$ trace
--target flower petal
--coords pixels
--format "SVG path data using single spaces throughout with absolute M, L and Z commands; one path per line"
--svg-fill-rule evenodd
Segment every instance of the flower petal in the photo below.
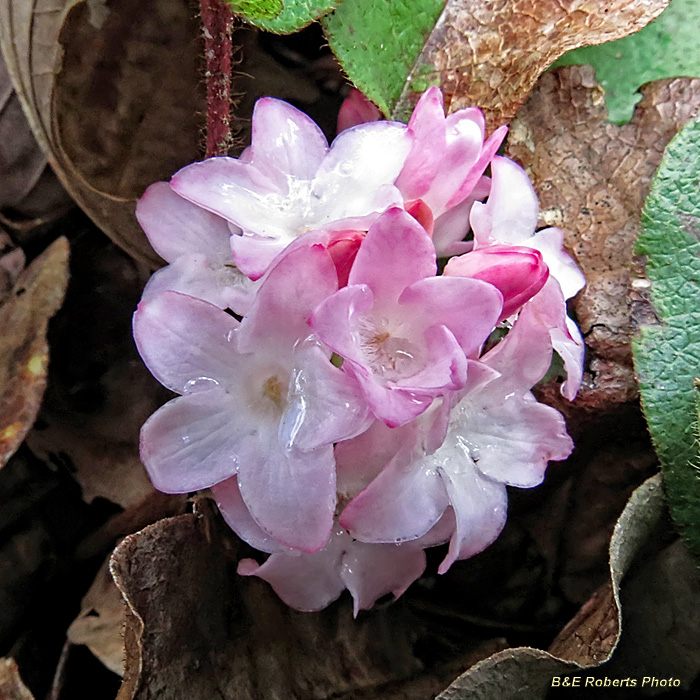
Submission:
M 425 552 L 419 547 L 408 545 L 376 545 L 354 542 L 349 546 L 342 558 L 340 573 L 342 581 L 353 596 L 355 618 L 359 611 L 370 609 L 379 598 L 389 593 L 393 594 L 395 600 L 399 598 L 413 582 L 421 576 L 426 566 Z
M 329 357 L 317 344 L 305 344 L 296 351 L 287 408 L 280 424 L 279 436 L 281 442 L 287 449 L 296 448 L 305 451 L 355 437 L 365 431 L 373 420 L 361 390 L 355 378 L 331 364 Z
M 254 520 L 250 514 L 241 496 L 236 477 L 231 477 L 212 486 L 211 492 L 224 519 L 239 537 L 256 549 L 266 553 L 288 552 L 289 550 L 269 536 Z
M 411 147 L 412 139 L 405 125 L 397 122 L 377 121 L 356 126 L 340 133 L 334 141 L 328 154 L 319 168 L 314 183 L 313 196 L 322 202 L 324 217 L 318 220 L 319 224 L 383 211 L 389 206 L 403 203 L 401 196 L 393 184 L 401 169 Z
M 258 100 L 255 105 L 252 118 L 252 164 L 261 171 L 266 173 L 285 184 L 288 176 L 305 180 L 312 180 L 328 150 L 328 143 L 322 131 L 310 117 L 284 101 L 267 97 Z
M 229 240 L 232 233 L 226 220 L 179 196 L 167 182 L 158 182 L 148 187 L 136 206 L 136 217 L 156 252 L 168 262 L 172 262 L 180 256 L 196 253 L 204 253 L 208 256 L 230 258 Z
M 241 494 L 252 516 L 258 524 L 278 542 L 285 546 L 307 552 L 314 552 L 323 548 L 331 534 L 336 498 L 335 466 L 332 445 L 307 452 L 296 450 L 285 451 L 272 440 L 260 448 L 260 458 L 241 459 L 238 470 L 238 481 Z
M 413 435 L 407 435 L 406 440 L 392 460 L 376 479 L 347 505 L 340 517 L 340 523 L 353 537 L 364 542 L 381 543 L 396 543 L 413 540 L 424 535 L 438 522 L 448 504 L 447 494 L 431 457 L 415 457 L 414 443 L 416 439 L 415 430 Z
M 296 342 L 310 334 L 308 322 L 313 311 L 326 299 L 337 290 L 337 276 L 333 262 L 326 250 L 319 245 L 297 247 L 280 257 L 259 288 L 248 315 L 241 324 L 239 347 L 242 352 L 258 353 L 263 348 L 284 363 L 291 363 L 291 353 Z
M 370 228 L 358 252 L 349 276 L 348 285 L 366 284 L 371 290 L 376 300 L 381 300 L 382 305 L 395 302 L 406 287 L 424 278 L 435 275 L 436 271 L 436 255 L 432 241 L 424 229 L 404 209 L 392 208 L 384 213 Z
M 337 132 L 339 133 L 343 131 L 359 124 L 380 120 L 382 117 L 381 113 L 377 106 L 372 102 L 360 91 L 355 88 L 352 88 L 340 107 L 337 123 Z
M 468 441 L 470 454 L 480 472 L 491 479 L 513 486 L 528 488 L 538 485 L 542 480 L 549 461 L 566 459 L 573 449 L 573 443 L 567 432 L 564 420 L 561 414 L 553 408 L 537 402 L 531 394 L 522 397 L 511 394 L 501 399 L 490 397 L 488 385 L 482 393 L 466 397 L 456 409 L 460 414 L 458 432 Z
M 218 387 L 174 399 L 164 405 L 146 421 L 141 431 L 140 450 L 141 458 L 156 489 L 168 493 L 185 493 L 209 487 L 234 475 L 237 467 L 237 444 L 245 433 L 254 431 L 256 427 L 246 422 L 245 416 L 238 417 L 238 402 Z
M 507 495 L 506 488 L 503 484 L 489 480 L 480 474 L 469 458 L 462 457 L 459 461 L 459 470 L 453 462 L 442 471 L 444 483 L 456 517 L 456 528 L 451 540 L 448 553 L 438 569 L 439 574 L 444 574 L 456 560 L 470 557 L 482 551 L 496 540 L 505 525 L 507 508 Z
M 470 220 L 477 248 L 496 242 L 518 245 L 528 245 L 527 241 L 535 231 L 537 223 L 539 206 L 535 191 L 524 169 L 512 160 L 496 155 L 491 162 L 491 188 L 488 200 L 485 204 L 475 203 L 471 211 Z
M 148 300 L 142 301 L 134 315 L 133 326 L 136 345 L 146 365 L 159 382 L 171 390 L 181 394 L 212 383 L 230 387 L 238 368 L 239 361 L 236 349 L 236 331 L 240 322 L 210 303 L 176 292 L 166 291 Z
M 406 200 L 420 199 L 429 189 L 440 169 L 442 158 L 446 149 L 445 120 L 442 91 L 436 86 L 431 86 L 423 94 L 416 105 L 407 127 L 414 136 L 413 146 L 396 181 L 396 185 L 401 191 Z
M 148 281 L 142 296 L 143 301 L 149 302 L 157 295 L 165 291 L 174 291 L 206 301 L 222 309 L 229 308 L 243 316 L 250 306 L 255 295 L 255 284 L 238 269 L 232 265 L 222 265 L 220 261 L 211 259 L 202 254 L 192 254 L 178 257 L 175 261 L 155 272 Z
M 563 248 L 563 233 L 560 229 L 552 227 L 538 231 L 532 238 L 527 241 L 527 245 L 540 251 L 550 270 L 550 274 L 557 280 L 562 290 L 565 299 L 573 298 L 585 285 L 585 278 L 581 270 L 573 259 Z
M 314 553 L 273 553 L 261 566 L 251 559 L 243 559 L 239 564 L 238 573 L 244 576 L 256 576 L 268 582 L 283 601 L 292 608 L 306 612 L 320 611 L 341 595 L 345 587 L 340 575 L 340 563 L 343 552 L 344 538 L 335 534 L 324 549 Z
M 402 293 L 399 300 L 402 305 L 411 306 L 413 312 L 424 317 L 424 326 L 443 325 L 450 329 L 466 354 L 470 355 L 478 351 L 495 327 L 501 313 L 503 298 L 497 288 L 485 281 L 466 278 L 441 276 L 443 277 L 429 277 L 413 284 Z

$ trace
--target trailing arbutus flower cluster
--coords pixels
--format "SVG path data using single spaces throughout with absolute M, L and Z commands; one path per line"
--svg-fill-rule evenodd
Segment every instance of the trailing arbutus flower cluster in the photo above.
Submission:
M 308 611 L 324 608 L 348 588 L 358 613 L 389 592 L 398 596 L 425 571 L 425 548 L 450 543 L 439 571 L 483 550 L 495 540 L 506 522 L 507 486 L 529 488 L 541 483 L 548 461 L 565 459 L 573 448 L 561 414 L 536 400 L 530 390 L 549 370 L 554 350 L 561 357 L 566 374 L 561 393 L 573 400 L 583 377 L 583 341 L 565 303 L 584 286 L 582 273 L 564 250 L 559 229 L 536 230 L 539 203 L 523 168 L 496 153 L 506 133 L 503 127 L 487 138 L 481 111 L 465 108 L 445 117 L 440 90 L 432 87 L 422 96 L 408 124 L 373 120 L 372 110 L 354 93 L 341 113 L 342 131 L 330 146 L 316 123 L 289 104 L 270 98 L 258 100 L 253 116 L 251 145 L 239 158 L 217 157 L 182 168 L 169 183 L 152 184 L 139 203 L 136 214 L 154 248 L 169 264 L 152 276 L 134 318 L 134 334 L 142 358 L 159 382 L 179 395 L 156 412 L 141 429 L 141 456 L 155 487 L 171 494 L 210 488 L 227 523 L 246 542 L 270 556 L 262 563 L 244 558 L 238 572 L 266 579 L 289 606 Z M 448 259 L 440 275 L 437 259 Z

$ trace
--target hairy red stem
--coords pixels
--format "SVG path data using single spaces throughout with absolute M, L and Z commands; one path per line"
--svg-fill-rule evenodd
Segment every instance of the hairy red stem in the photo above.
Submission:
M 206 149 L 206 157 L 224 155 L 228 153 L 232 141 L 231 130 L 231 85 L 233 14 L 224 0 L 200 0 L 200 4 L 204 38 L 206 67 L 205 78 L 207 94 Z

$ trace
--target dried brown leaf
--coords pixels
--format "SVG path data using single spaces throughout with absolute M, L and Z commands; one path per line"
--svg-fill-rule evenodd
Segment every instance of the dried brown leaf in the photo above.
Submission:
M 3 57 L 0 52 L 0 145 L 0 207 L 6 219 L 23 221 L 38 219 L 40 223 L 55 219 L 67 211 L 72 205 L 72 201 L 60 184 L 48 165 L 46 157 L 36 141 L 23 112 L 18 95 L 15 91 Z
M 635 317 L 649 309 L 645 302 L 649 284 L 643 279 L 632 280 L 633 247 L 640 228 L 641 209 L 666 144 L 685 122 L 697 113 L 700 103 L 700 79 L 661 80 L 646 85 L 631 122 L 621 127 L 608 123 L 603 90 L 596 82 L 593 69 L 584 66 L 559 69 L 543 75 L 512 123 L 506 152 L 528 170 L 540 198 L 540 225 L 557 225 L 565 231 L 565 245 L 577 259 L 587 277 L 587 286 L 574 302 L 575 311 L 588 345 L 588 370 L 576 406 L 593 413 L 636 398 L 637 390 L 632 364 L 630 341 L 636 327 Z M 550 386 L 545 395 L 561 406 L 556 397 L 557 387 Z
M 13 659 L 9 658 L 0 659 L 0 697 L 3 700 L 34 700 L 33 696 L 26 687 L 22 681 L 16 664 Z
M 125 612 L 124 601 L 112 578 L 109 569 L 108 559 L 100 569 L 92 585 L 82 600 L 80 613 L 68 629 L 67 634 L 68 640 L 74 644 L 83 644 L 112 671 L 119 675 L 123 675 L 124 655 L 123 631 Z
M 48 322 L 62 303 L 68 281 L 68 244 L 65 238 L 59 238 L 20 275 L 11 295 L 0 308 L 0 426 L 0 466 L 4 465 L 21 443 L 34 422 L 45 390 L 48 364 L 48 347 L 46 336 Z
M 196 158 L 203 104 L 198 73 L 198 23 L 186 0 L 161 0 L 145 3 L 135 0 L 111 4 L 70 0 L 1 0 L 0 5 L 0 44 L 14 83 L 36 137 L 67 190 L 99 226 L 131 254 L 157 265 L 158 260 L 133 216 L 136 199 L 151 182 L 168 177 L 178 168 Z
M 434 82 L 441 85 L 449 111 L 473 105 L 481 106 L 491 129 L 508 121 L 524 101 L 540 74 L 564 52 L 580 46 L 601 43 L 626 36 L 640 29 L 662 12 L 671 0 L 503 0 L 485 3 L 481 0 L 449 0 L 425 45 L 410 76 L 396 110 L 400 114 L 407 112 L 420 95 L 411 86 Z
M 402 602 L 362 614 L 354 621 L 348 595 L 320 613 L 301 613 L 288 609 L 263 582 L 238 576 L 235 571 L 240 543 L 211 509 L 210 501 L 199 499 L 196 506 L 201 515 L 185 515 L 164 520 L 126 538 L 115 550 L 111 564 L 112 574 L 125 599 L 129 613 L 125 629 L 126 667 L 119 700 L 173 699 L 208 700 L 217 697 L 234 697 L 238 700 L 295 700 L 322 699 L 356 700 L 380 697 L 395 700 L 421 700 L 434 695 L 463 669 L 504 645 L 500 638 L 476 642 L 470 650 L 425 673 L 413 647 L 421 635 L 421 625 Z
M 502 651 L 475 665 L 440 694 L 437 700 L 507 700 L 525 697 L 531 700 L 544 700 L 551 685 L 551 677 L 566 675 L 595 667 L 607 661 L 613 654 L 619 641 L 623 623 L 623 609 L 620 602 L 620 586 L 636 558 L 642 554 L 645 547 L 656 536 L 665 515 L 665 507 L 660 475 L 646 481 L 633 495 L 616 525 L 610 545 L 610 581 L 597 592 L 560 634 L 548 651 L 524 647 Z

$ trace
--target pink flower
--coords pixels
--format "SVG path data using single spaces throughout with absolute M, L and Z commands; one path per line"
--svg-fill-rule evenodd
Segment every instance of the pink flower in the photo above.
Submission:
M 401 203 L 401 196 L 393 183 L 402 168 L 411 145 L 411 138 L 404 124 L 385 121 L 361 125 L 342 132 L 330 147 L 319 127 L 308 117 L 287 103 L 270 98 L 257 101 L 253 116 L 252 144 L 244 159 L 214 158 L 185 167 L 172 178 L 171 186 L 182 197 L 220 216 L 239 227 L 243 233 L 232 238 L 234 261 L 244 273 L 254 279 L 262 275 L 277 255 L 302 234 L 331 225 L 337 230 L 365 231 L 381 212 L 393 205 Z
M 483 115 L 479 109 L 473 108 L 459 110 L 445 117 L 441 90 L 432 86 L 421 97 L 408 124 L 409 131 L 414 135 L 414 144 L 396 183 L 404 198 L 407 210 L 414 211 L 417 202 L 429 209 L 434 229 L 432 233 L 439 257 L 466 252 L 470 246 L 462 242 L 469 229 L 469 212 L 473 203 L 488 194 L 488 179 L 481 177 L 505 136 L 507 128 L 501 127 L 485 141 L 485 124 Z M 428 219 L 423 211 L 421 221 Z
M 391 427 L 405 424 L 427 409 L 435 397 L 464 386 L 466 380 L 467 356 L 477 352 L 495 326 L 502 309 L 502 296 L 493 286 L 479 280 L 454 277 L 436 277 L 435 250 L 427 233 L 403 210 L 394 208 L 382 215 L 370 228 L 360 248 L 349 276 L 348 285 L 322 302 L 312 315 L 311 326 L 320 340 L 344 359 L 343 369 L 357 379 L 374 415 Z
M 202 300 L 167 291 L 141 304 L 134 317 L 134 333 L 141 356 L 153 374 L 163 384 L 180 395 L 153 414 L 141 431 L 141 456 L 155 487 L 172 494 L 205 488 L 236 475 L 242 497 L 258 525 L 283 546 L 312 552 L 323 547 L 331 532 L 336 495 L 333 443 L 363 431 L 368 425 L 367 409 L 353 380 L 330 363 L 328 354 L 315 345 L 297 344 L 309 334 L 307 321 L 314 308 L 338 287 L 335 270 L 329 255 L 319 245 L 292 251 L 277 263 L 261 286 L 250 311 L 242 322 Z
M 458 401 L 450 412 L 444 439 L 437 445 L 428 435 L 443 418 L 439 414 L 402 428 L 402 444 L 381 472 L 342 512 L 340 522 L 354 538 L 369 543 L 409 542 L 422 537 L 444 519 L 451 508 L 454 520 L 448 554 L 438 570 L 444 574 L 455 560 L 467 558 L 483 550 L 496 539 L 505 524 L 507 507 L 506 485 L 528 488 L 541 483 L 548 461 L 566 459 L 573 447 L 562 417 L 555 409 L 539 403 L 525 387 L 532 378 L 531 366 L 523 372 L 515 365 L 512 378 L 488 366 L 486 362 L 470 362 L 469 385 L 452 399 Z

